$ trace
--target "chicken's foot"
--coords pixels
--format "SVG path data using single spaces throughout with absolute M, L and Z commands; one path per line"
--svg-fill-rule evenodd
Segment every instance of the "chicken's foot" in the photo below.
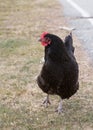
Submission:
M 43 104 L 46 106 L 44 107 L 48 107 L 48 104 L 51 104 L 49 99 L 49 95 L 47 95 L 47 96 L 43 102 Z
M 63 109 L 62 108 L 62 98 L 61 101 L 60 100 L 57 110 L 55 111 L 59 113 L 58 114 L 62 113 Z

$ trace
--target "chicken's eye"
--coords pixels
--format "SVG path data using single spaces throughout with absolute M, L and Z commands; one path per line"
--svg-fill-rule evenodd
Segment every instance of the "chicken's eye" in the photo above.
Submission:
M 51 43 L 51 39 L 49 37 L 45 37 L 45 43 L 50 44 Z

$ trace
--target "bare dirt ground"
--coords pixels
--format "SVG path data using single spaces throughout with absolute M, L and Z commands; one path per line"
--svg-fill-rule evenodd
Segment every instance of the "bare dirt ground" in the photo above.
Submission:
M 55 34 L 59 36 L 63 39 L 69 32 L 60 29 L 60 27 L 69 26 L 64 18 L 63 13 L 63 9 L 61 5 L 55 0 L 54 1 L 50 0 L 27 0 L 29 1 L 23 0 L 6 0 L 8 1 L 1 0 L 0 11 L 0 24 L 2 25 L 0 28 L 0 71 L 0 83 L 1 81 L 0 90 L 0 129 L 3 130 L 62 130 L 92 130 L 93 126 L 93 89 L 92 84 L 93 86 L 93 78 L 92 73 L 93 71 L 90 60 L 79 40 L 73 35 L 74 44 L 75 48 L 75 54 L 79 65 L 80 71 L 79 82 L 80 80 L 80 88 L 77 94 L 70 99 L 63 101 L 63 107 L 64 111 L 63 111 L 62 115 L 58 115 L 58 114 L 54 112 L 58 104 L 59 98 L 56 96 L 51 96 L 52 105 L 45 109 L 41 104 L 45 95 L 38 87 L 36 83 L 36 78 L 39 73 L 42 66 L 40 61 L 43 56 L 43 48 L 38 42 L 38 38 L 42 32 L 46 31 Z

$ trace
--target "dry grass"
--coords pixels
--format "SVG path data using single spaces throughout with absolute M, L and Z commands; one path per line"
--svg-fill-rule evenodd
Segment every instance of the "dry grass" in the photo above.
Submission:
M 44 31 L 48 31 L 57 34 L 63 38 L 68 33 L 59 29 L 60 26 L 66 25 L 66 22 L 63 17 L 61 8 L 57 1 L 41 0 L 27 0 L 29 1 L 23 0 L 0 0 L 0 26 L 1 24 L 0 31 L 0 130 L 92 130 L 93 126 L 93 86 L 92 88 L 93 83 L 91 73 L 93 72 L 91 67 L 89 65 L 89 60 L 82 47 L 78 40 L 74 36 L 74 42 L 76 49 L 76 56 L 78 60 L 80 68 L 80 89 L 77 94 L 70 99 L 63 101 L 63 113 L 60 115 L 54 112 L 57 107 L 59 100 L 58 96 L 51 96 L 52 105 L 45 109 L 41 104 L 42 100 L 45 95 L 38 87 L 36 83 L 36 76 L 39 74 L 42 64 L 39 62 L 43 55 L 43 48 L 38 44 L 37 40 L 40 34 Z

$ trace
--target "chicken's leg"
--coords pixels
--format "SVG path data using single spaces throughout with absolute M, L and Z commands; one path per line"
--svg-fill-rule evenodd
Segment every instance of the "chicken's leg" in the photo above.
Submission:
M 51 104 L 49 100 L 49 94 L 48 94 L 43 103 L 45 106 L 46 107 L 48 107 L 48 104 Z
M 59 113 L 58 114 L 62 113 L 62 98 L 61 101 L 60 100 L 57 110 L 55 111 Z

